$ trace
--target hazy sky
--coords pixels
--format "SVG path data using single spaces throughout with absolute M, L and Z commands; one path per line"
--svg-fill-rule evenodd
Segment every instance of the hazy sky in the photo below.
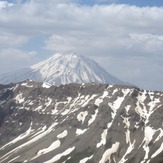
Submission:
M 108 72 L 122 80 L 132 83 L 142 88 L 156 90 L 163 90 L 163 0 L 25 0 L 10 0 L 8 1 L 0 0 L 0 73 L 3 73 L 34 64 L 58 52 L 73 50 L 78 54 L 88 56 L 96 61 L 105 68 Z

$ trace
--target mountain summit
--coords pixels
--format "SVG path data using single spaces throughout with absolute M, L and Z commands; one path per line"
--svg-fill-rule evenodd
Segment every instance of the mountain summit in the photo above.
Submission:
M 105 83 L 123 85 L 126 83 L 122 81 L 121 81 L 115 77 L 110 74 L 96 63 L 96 62 L 90 59 L 83 56 L 80 56 L 74 53 L 69 53 L 65 54 L 58 54 L 54 55 L 48 59 L 45 60 L 28 68 L 22 70 L 11 74 L 7 74 L 0 78 L 0 83 L 5 84 L 13 82 L 17 82 L 28 79 L 41 82 L 46 82 L 50 84 L 57 85 L 72 83 L 92 83 L 90 82 L 99 83 Z

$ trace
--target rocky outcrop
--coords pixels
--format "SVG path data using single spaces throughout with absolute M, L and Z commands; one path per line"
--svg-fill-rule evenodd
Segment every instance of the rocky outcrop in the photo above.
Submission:
M 163 145 L 163 131 L 162 127 L 163 111 L 163 93 L 143 90 L 135 87 L 125 86 L 115 86 L 104 84 L 74 84 L 62 85 L 58 87 L 50 86 L 45 83 L 38 83 L 31 81 L 26 81 L 14 85 L 0 86 L 0 162 L 4 163 L 9 162 L 33 162 L 82 163 L 88 162 L 99 163 L 103 163 L 107 162 L 114 163 L 137 163 L 156 162 L 163 161 L 162 157 Z

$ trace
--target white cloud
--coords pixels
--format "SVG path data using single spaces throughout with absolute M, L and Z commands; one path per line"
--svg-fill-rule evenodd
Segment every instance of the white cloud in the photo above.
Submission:
M 161 63 L 162 61 L 163 63 L 163 57 L 161 60 L 160 58 L 160 63 L 155 60 L 155 58 L 151 59 L 147 59 L 151 57 L 144 57 L 142 56 L 138 57 L 136 56 L 120 58 L 112 56 L 108 58 L 106 57 L 105 57 L 102 59 L 99 57 L 96 58 L 97 62 L 104 67 L 111 73 L 115 75 L 121 79 L 125 81 L 127 81 L 136 85 L 142 88 L 148 89 L 159 90 L 163 90 L 162 85 L 163 77 L 161 74 L 162 71 L 163 73 L 163 67 Z
M 132 47 L 137 45 L 138 46 L 140 47 L 149 54 L 150 53 L 157 55 L 157 54 L 161 54 L 163 51 L 163 35 L 159 35 L 145 34 L 130 34 L 130 37 L 133 42 L 132 45 L 133 43 Z
M 69 38 L 71 37 L 67 38 L 57 35 L 53 35 L 51 36 L 50 36 L 48 40 L 45 40 L 46 48 L 55 52 L 60 52 L 69 51 L 71 50 L 76 51 L 75 44 L 73 44 L 76 39 L 74 38 Z
M 33 33 L 49 33 L 53 33 L 57 34 L 62 33 L 85 33 L 95 35 L 116 35 L 130 33 L 160 33 L 163 25 L 162 16 L 163 12 L 163 8 L 153 7 L 154 8 L 147 7 L 141 8 L 133 6 L 123 5 L 110 5 L 104 6 L 100 5 L 92 6 L 83 6 L 70 3 L 57 3 L 54 0 L 46 2 L 41 0 L 39 1 L 30 1 L 27 3 L 20 5 L 15 5 L 11 11 L 6 10 L 1 12 L 0 17 L 0 21 L 5 27 L 11 31 L 16 32 Z M 20 31 L 17 30 L 20 29 Z
M 12 48 L 8 48 L 10 49 L 4 49 L 0 50 L 0 70 L 1 70 L 0 72 L 3 73 L 13 71 L 18 69 L 21 68 L 28 66 L 30 66 L 32 64 L 37 62 L 38 60 L 37 56 L 37 52 L 33 51 L 29 52 L 24 52 L 18 49 Z
M 27 42 L 28 38 L 26 36 L 11 34 L 13 33 L 1 33 L 0 31 L 0 48 L 9 47 L 16 47 L 22 45 Z
M 73 0 L 52 0 L 48 1 L 40 0 L 30 0 L 24 3 L 0 10 L 0 33 L 2 34 L 0 37 L 0 48 L 8 47 L 9 48 L 18 47 L 28 41 L 28 38 L 40 35 L 50 36 L 45 41 L 45 47 L 50 50 L 56 52 L 54 51 L 76 50 L 78 54 L 88 55 L 99 62 L 110 72 L 129 82 L 143 83 L 143 74 L 146 79 L 151 79 L 153 82 L 153 77 L 149 74 L 150 66 L 153 65 L 153 71 L 158 72 L 154 74 L 156 80 L 157 78 L 161 84 L 160 73 L 163 67 L 161 63 L 163 60 L 162 54 L 163 50 L 163 7 L 140 7 L 125 5 L 98 5 L 90 6 L 75 4 Z
M 10 7 L 14 5 L 13 3 L 10 3 L 6 1 L 0 1 L 0 10 L 5 8 Z
M 99 54 L 104 57 L 108 56 L 121 57 L 136 56 L 153 57 L 162 57 L 163 47 L 163 35 L 159 35 L 143 34 L 128 34 L 130 35 L 125 35 L 120 37 L 114 36 L 91 36 L 91 38 L 88 34 L 88 37 L 82 36 L 56 35 L 52 35 L 45 41 L 46 45 L 46 48 L 55 52 L 62 51 L 75 50 L 81 53 L 85 54 L 89 54 L 93 56 L 98 56 Z
M 99 3 L 103 2 L 107 2 L 112 3 L 119 1 L 117 0 L 96 0 L 96 2 L 101 2 Z

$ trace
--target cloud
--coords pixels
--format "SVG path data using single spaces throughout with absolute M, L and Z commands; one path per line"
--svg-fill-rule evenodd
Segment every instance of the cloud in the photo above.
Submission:
M 51 50 L 55 52 L 61 52 L 73 50 L 76 51 L 75 43 L 74 45 L 73 43 L 77 40 L 74 38 L 70 38 L 72 37 L 67 38 L 57 35 L 53 35 L 49 37 L 48 40 L 45 40 L 46 48 L 46 49 Z
M 15 4 L 11 3 L 10 3 L 6 1 L 0 1 L 0 10 L 1 10 L 8 7 L 11 7 Z
M 39 0 L 39 2 L 35 0 L 36 1 L 30 1 L 24 4 L 16 5 L 10 10 L 1 11 L 0 18 L 0 22 L 5 29 L 2 29 L 27 34 L 32 34 L 30 35 L 41 33 L 53 33 L 57 34 L 62 33 L 85 33 L 95 35 L 116 35 L 130 33 L 160 33 L 163 25 L 162 19 L 163 9 L 158 7 L 152 7 L 154 8 L 147 7 L 141 8 L 133 6 L 123 5 L 103 5 L 87 6 L 83 6 L 72 3 L 59 3 L 53 0 L 46 2 Z
M 28 37 L 20 35 L 16 35 L 11 33 L 6 33 L 0 32 L 0 48 L 9 47 L 17 47 L 21 45 L 22 45 L 27 42 L 28 38 Z
M 147 58 L 152 57 L 162 57 L 163 47 L 163 35 L 141 34 L 131 34 L 133 33 L 119 37 L 113 36 L 93 36 L 89 37 L 81 36 L 57 35 L 52 35 L 45 41 L 46 47 L 46 48 L 55 52 L 73 50 L 79 51 L 81 53 L 85 54 L 89 54 L 93 56 L 98 56 L 100 53 L 100 57 L 103 56 L 103 57 L 110 56 L 118 57 L 122 58 L 127 57 L 133 57 L 137 56 L 141 57 L 142 56 Z
M 153 81 L 153 77 L 149 74 L 150 67 L 152 64 L 152 71 L 158 73 L 153 74 L 157 80 L 157 83 L 163 81 L 160 77 L 159 71 L 161 71 L 163 67 L 161 63 L 163 60 L 162 54 L 163 50 L 163 31 L 162 33 L 163 25 L 163 7 L 140 7 L 121 4 L 103 5 L 93 5 L 93 6 L 77 4 L 74 0 L 53 0 L 45 2 L 44 0 L 30 0 L 24 3 L 20 3 L 8 8 L 7 7 L 0 10 L 0 25 L 1 23 L 0 32 L 0 52 L 5 49 L 14 49 L 26 44 L 32 38 L 42 35 L 46 37 L 41 46 L 53 52 L 59 51 L 76 50 L 77 53 L 89 56 L 97 61 L 102 65 L 110 72 L 123 79 L 132 83 L 140 83 L 145 81 L 144 78 Z M 19 49 L 23 53 L 27 54 L 29 53 Z
M 101 3 L 102 2 L 106 2 L 113 3 L 119 1 L 117 0 L 97 0 L 95 1 Z
M 32 64 L 36 63 L 38 60 L 37 52 L 33 51 L 29 52 L 25 52 L 18 49 L 12 48 L 8 48 L 10 49 L 6 49 L 0 50 L 0 71 L 1 69 L 0 73 L 3 73 L 13 71 L 18 69 L 21 68 L 29 66 Z
M 145 34 L 130 34 L 130 37 L 133 42 L 133 45 L 131 46 L 137 46 L 141 47 L 143 51 L 147 52 L 149 54 L 156 54 L 154 55 L 161 54 L 163 51 L 163 35 L 159 35 Z

